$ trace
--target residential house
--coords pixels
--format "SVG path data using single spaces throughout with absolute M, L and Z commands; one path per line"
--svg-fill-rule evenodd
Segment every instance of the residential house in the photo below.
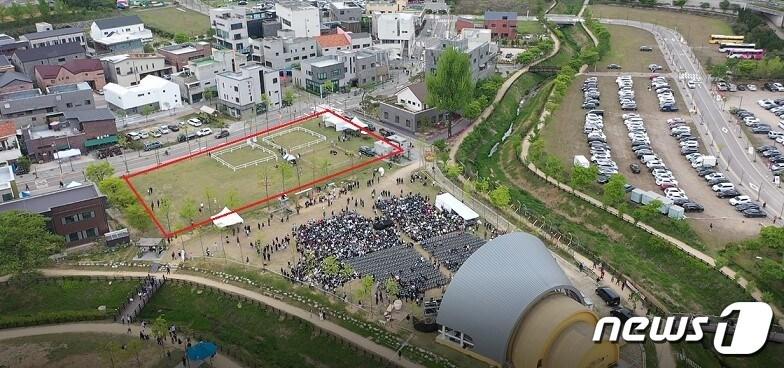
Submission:
M 104 93 L 105 99 L 111 109 L 116 111 L 120 111 L 128 115 L 142 113 L 147 106 L 156 111 L 161 110 L 168 110 L 182 107 L 179 86 L 172 82 L 154 75 L 147 75 L 136 85 L 130 87 L 126 87 L 113 83 L 109 83 L 104 86 Z
M 110 231 L 106 211 L 108 205 L 106 197 L 98 189 L 95 184 L 90 183 L 68 188 L 63 188 L 52 192 L 6 202 L 0 204 L 0 212 L 19 211 L 40 214 L 48 219 L 48 227 L 54 233 L 65 237 L 66 245 L 70 247 L 95 241 Z
M 360 86 L 382 82 L 388 79 L 389 75 L 389 65 L 387 51 L 379 48 L 372 47 L 366 49 L 338 51 L 335 56 L 339 60 L 343 62 L 345 69 L 345 75 L 341 85 L 344 86 Z
M 423 124 L 434 124 L 438 121 L 443 118 L 443 113 L 427 104 L 427 88 L 424 81 L 408 86 L 398 91 L 395 95 L 395 103 L 380 102 L 379 107 L 379 119 L 381 122 L 411 133 L 416 133 Z
M 253 48 L 253 59 L 261 63 L 266 67 L 275 70 L 291 69 L 293 65 L 298 64 L 305 60 L 317 57 L 318 53 L 317 43 L 315 38 L 294 37 L 294 32 L 290 30 L 286 31 L 279 31 L 277 37 L 270 37 L 256 40 L 252 40 Z
M 248 37 L 252 39 L 275 36 L 278 31 L 282 29 L 281 24 L 278 20 L 274 11 L 255 8 L 245 7 L 245 15 L 248 32 Z
M 67 62 L 62 65 L 36 65 L 34 69 L 36 83 L 39 88 L 47 88 L 54 85 L 67 84 L 82 82 L 88 83 L 93 90 L 100 91 L 106 83 L 104 71 L 101 61 L 97 59 L 77 59 Z
M 269 101 L 268 110 L 275 110 L 280 108 L 282 104 L 282 90 L 278 72 L 259 65 L 252 65 L 241 68 L 239 72 L 225 72 L 217 75 L 216 80 L 218 91 L 218 109 L 231 116 L 241 118 L 253 116 L 267 110 L 259 105 L 263 103 L 262 95 L 266 95 Z
M 347 32 L 340 28 L 337 28 L 337 33 L 333 34 L 316 37 L 320 56 L 332 55 L 336 55 L 338 51 L 352 50 L 356 50 L 370 47 L 372 44 L 372 39 L 368 33 L 357 33 Z
M 460 17 L 457 17 L 455 24 L 455 30 L 456 34 L 460 34 L 461 33 L 463 29 L 470 28 L 476 28 L 476 26 L 473 20 Z
M 216 76 L 221 73 L 234 70 L 232 67 L 233 61 L 233 51 L 229 50 L 213 49 L 212 56 L 204 58 L 190 61 L 183 69 L 183 71 L 172 75 L 172 82 L 176 83 L 179 87 L 182 100 L 192 104 L 204 100 L 204 92 L 210 89 L 217 92 Z
M 435 72 L 440 55 L 446 49 L 451 47 L 468 55 L 471 66 L 471 76 L 474 81 L 487 78 L 494 73 L 498 48 L 493 42 L 489 41 L 490 37 L 490 30 L 484 29 L 464 29 L 462 34 L 456 38 L 450 39 L 442 39 L 436 44 L 425 49 L 425 71 L 430 72 Z
M 182 71 L 184 67 L 188 65 L 191 60 L 202 59 L 210 56 L 212 51 L 210 44 L 207 42 L 199 41 L 201 42 L 186 43 L 162 47 L 158 49 L 158 53 L 163 56 L 166 63 L 171 66 L 174 72 Z
M 111 18 L 100 19 L 93 22 L 90 29 L 90 35 L 94 43 L 95 52 L 99 55 L 123 53 L 139 53 L 143 52 L 143 44 L 152 40 L 152 34 L 151 30 L 145 28 L 144 24 L 138 16 L 134 15 Z
M 57 45 L 34 48 L 29 48 L 21 50 L 16 50 L 11 59 L 17 70 L 27 75 L 34 79 L 34 65 L 62 65 L 68 61 L 76 59 L 86 59 L 85 50 L 79 43 L 67 43 Z
M 417 30 L 421 23 L 417 15 L 409 13 L 388 13 L 384 14 L 373 14 L 372 29 L 372 35 L 379 43 L 387 45 L 394 44 L 399 48 L 401 57 L 411 55 Z
M 17 136 L 17 127 L 13 121 L 6 121 L 1 123 L 0 124 L 0 166 L 13 166 L 17 159 L 22 156 Z
M 491 30 L 493 38 L 516 38 L 517 34 L 517 12 L 505 12 L 486 10 L 484 17 L 484 28 Z
M 0 203 L 12 201 L 17 198 L 19 198 L 19 193 L 15 178 L 13 167 L 9 165 L 4 166 L 0 166 Z
M 248 32 L 246 14 L 244 8 L 214 8 L 210 9 L 209 14 L 211 27 L 214 31 L 213 39 L 216 41 L 214 43 L 217 48 L 223 48 L 233 50 L 239 53 L 246 54 L 250 53 L 250 44 Z
M 0 54 L 0 73 L 6 72 L 9 71 L 14 71 L 15 69 L 13 65 L 7 56 Z
M 86 38 L 83 30 L 78 27 L 68 27 L 66 28 L 54 29 L 25 34 L 19 37 L 19 40 L 29 42 L 30 48 L 34 48 L 43 47 L 67 43 L 77 43 L 86 48 Z
M 17 40 L 5 34 L 0 34 L 0 54 L 9 58 L 18 50 L 25 49 L 29 47 L 29 42 L 22 40 Z
M 1 94 L 19 91 L 29 90 L 33 88 L 33 82 L 31 78 L 24 74 L 14 71 L 8 71 L 6 72 L 0 73 L 0 94 Z
M 0 120 L 14 120 L 18 128 L 29 125 L 46 125 L 53 121 L 57 121 L 66 111 L 91 109 L 95 108 L 93 93 L 89 85 L 84 82 L 74 84 L 52 86 L 46 89 L 44 94 L 41 89 L 24 90 L 0 95 Z
M 354 32 L 361 32 L 361 20 L 365 11 L 358 3 L 351 1 L 335 1 L 337 2 L 330 2 L 328 12 L 329 14 L 328 19 L 338 23 L 342 29 Z
M 342 61 L 330 56 L 322 56 L 301 62 L 299 69 L 294 69 L 293 74 L 294 84 L 299 87 L 307 91 L 317 95 L 323 95 L 328 92 L 324 87 L 325 81 L 331 81 L 333 88 L 337 89 L 345 86 L 346 67 Z
M 116 144 L 118 140 L 115 115 L 108 109 L 104 108 L 98 109 L 66 111 L 58 120 L 46 125 L 29 125 L 22 128 L 23 150 L 34 162 L 46 162 L 56 159 L 56 154 L 73 150 L 78 150 L 77 155 L 89 152 L 89 151 Z
M 279 0 L 275 5 L 275 12 L 282 26 L 282 30 L 294 30 L 294 37 L 305 37 L 307 38 L 319 36 L 321 28 L 320 13 L 319 9 L 307 2 L 299 0 Z
M 383 14 L 396 13 L 404 10 L 408 7 L 409 1 L 407 0 L 381 0 L 377 1 L 367 1 L 365 4 L 365 13 L 369 15 L 374 14 Z
M 105 57 L 100 59 L 103 65 L 106 81 L 126 87 L 137 85 L 145 77 L 150 75 L 162 77 L 171 73 L 171 67 L 167 65 L 163 56 L 155 54 L 141 53 L 142 54 L 123 54 Z

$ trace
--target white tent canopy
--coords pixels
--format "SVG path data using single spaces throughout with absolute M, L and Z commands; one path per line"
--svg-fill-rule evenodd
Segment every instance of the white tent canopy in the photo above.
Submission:
M 60 160 L 58 159 L 63 159 L 80 156 L 82 154 L 81 153 L 80 149 L 74 148 L 70 149 L 68 149 L 60 151 L 54 153 L 54 158 Z
M 230 210 L 226 206 L 225 208 L 216 215 L 211 217 L 214 225 L 220 228 L 223 228 L 242 223 L 245 221 L 237 214 Z M 222 216 L 222 215 L 229 213 L 228 215 Z
M 349 130 L 357 131 L 359 128 L 347 122 L 341 118 L 333 115 L 329 113 L 323 114 L 323 120 L 326 127 L 334 127 L 336 131 L 341 132 L 348 129 Z
M 445 193 L 437 196 L 436 195 L 435 204 L 436 207 L 442 210 L 448 211 L 452 211 L 463 218 L 467 222 L 476 220 L 479 216 L 477 213 L 449 193 Z

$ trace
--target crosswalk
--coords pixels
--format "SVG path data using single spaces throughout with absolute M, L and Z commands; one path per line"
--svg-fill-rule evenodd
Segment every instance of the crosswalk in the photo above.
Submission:
M 692 80 L 696 82 L 701 82 L 701 76 L 695 73 L 686 73 L 683 72 L 679 73 L 679 79 L 682 80 Z

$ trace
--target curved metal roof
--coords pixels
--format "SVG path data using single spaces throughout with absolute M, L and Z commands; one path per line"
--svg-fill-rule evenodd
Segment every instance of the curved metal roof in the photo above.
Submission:
M 489 241 L 469 257 L 454 276 L 443 298 L 437 317 L 438 323 L 452 329 L 460 331 L 472 338 L 475 352 L 492 359 L 502 364 L 506 361 L 509 342 L 514 336 L 519 323 L 527 309 L 554 290 L 571 290 L 576 295 L 580 295 L 578 290 L 574 288 L 549 251 L 540 239 L 527 233 L 518 232 L 504 235 Z

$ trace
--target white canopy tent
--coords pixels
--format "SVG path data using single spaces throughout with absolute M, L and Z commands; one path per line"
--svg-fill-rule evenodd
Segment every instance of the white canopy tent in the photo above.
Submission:
M 230 210 L 226 206 L 225 208 L 216 215 L 211 217 L 214 225 L 220 228 L 223 228 L 242 223 L 245 221 L 237 214 Z M 228 215 L 222 216 L 222 215 L 229 213 Z
M 341 132 L 348 129 L 348 130 L 357 131 L 359 130 L 359 128 L 347 122 L 341 118 L 328 113 L 325 113 L 322 118 L 326 128 L 327 127 L 334 127 L 337 132 Z
M 435 204 L 436 207 L 442 210 L 448 211 L 452 211 L 463 218 L 467 222 L 475 221 L 479 216 L 477 213 L 449 193 L 445 193 L 437 196 L 436 195 Z
M 74 148 L 70 148 L 72 149 L 68 149 L 60 151 L 54 153 L 54 158 L 60 160 L 58 159 L 63 159 L 81 156 L 81 152 L 80 149 Z

